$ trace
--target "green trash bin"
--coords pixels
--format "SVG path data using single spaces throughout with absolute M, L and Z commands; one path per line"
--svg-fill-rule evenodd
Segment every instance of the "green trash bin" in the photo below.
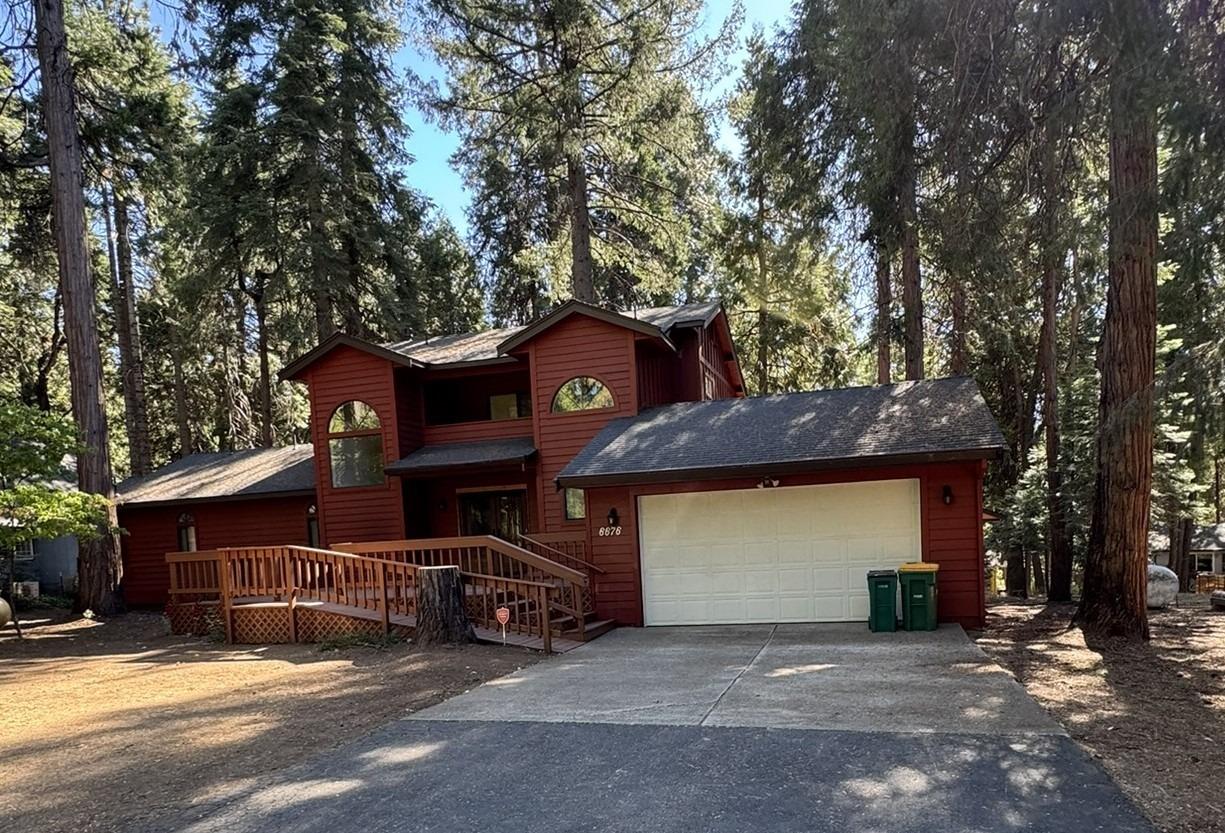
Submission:
M 902 607 L 902 628 L 908 631 L 935 630 L 937 626 L 937 599 L 936 576 L 938 565 L 929 563 L 913 562 L 901 565 L 898 570 L 898 579 L 901 587 Z
M 897 571 L 892 570 L 872 570 L 867 573 L 870 606 L 869 625 L 871 632 L 892 632 L 896 630 L 897 622 L 896 604 L 898 583 Z

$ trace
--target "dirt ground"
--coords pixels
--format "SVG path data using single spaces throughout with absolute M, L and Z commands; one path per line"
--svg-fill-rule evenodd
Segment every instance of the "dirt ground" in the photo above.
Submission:
M 1151 642 L 1140 645 L 1086 638 L 1080 629 L 1069 626 L 1074 607 L 1011 602 L 989 606 L 988 626 L 978 639 L 979 646 L 1013 674 L 1040 703 L 1093 755 L 1161 830 L 1170 833 L 1220 833 L 1225 831 L 1225 680 L 1225 613 L 1209 611 L 1205 597 L 1181 596 L 1178 609 L 1150 612 Z
M 192 804 L 239 792 L 255 778 L 356 738 L 380 725 L 541 659 L 541 655 L 521 649 L 482 645 L 451 649 L 420 650 L 407 643 L 324 651 L 315 645 L 227 646 L 192 637 L 170 636 L 160 614 L 131 613 L 104 623 L 74 618 L 59 610 L 35 610 L 22 615 L 27 639 L 18 640 L 11 625 L 0 631 L 0 818 L 21 833 L 92 831 L 120 833 L 169 814 L 188 812 Z

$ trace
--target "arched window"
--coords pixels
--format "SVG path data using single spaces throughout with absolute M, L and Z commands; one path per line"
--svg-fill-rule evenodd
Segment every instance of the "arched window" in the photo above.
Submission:
M 600 380 L 587 376 L 580 376 L 571 379 L 561 385 L 555 394 L 551 408 L 552 412 L 557 413 L 610 408 L 614 407 L 615 402 L 611 392 Z
M 178 518 L 177 538 L 178 544 L 178 550 L 181 552 L 193 552 L 197 550 L 197 544 L 195 520 L 193 515 L 189 513 L 181 513 Z
M 382 483 L 384 479 L 381 423 L 375 410 L 368 404 L 359 400 L 352 400 L 339 405 L 333 412 L 328 423 L 328 438 L 332 487 L 339 488 L 367 486 Z

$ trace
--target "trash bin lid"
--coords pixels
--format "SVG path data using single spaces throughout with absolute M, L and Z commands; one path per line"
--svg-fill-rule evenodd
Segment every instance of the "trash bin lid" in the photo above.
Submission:
M 939 569 L 939 565 L 934 563 L 920 562 L 909 562 L 899 565 L 898 572 L 937 572 Z
M 880 569 L 876 570 L 868 570 L 867 575 L 868 579 L 881 577 L 896 578 L 896 570 L 891 570 Z

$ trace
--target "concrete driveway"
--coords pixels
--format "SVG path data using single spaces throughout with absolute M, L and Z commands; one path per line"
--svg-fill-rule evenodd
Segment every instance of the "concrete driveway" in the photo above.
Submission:
M 487 684 L 325 755 L 155 829 L 204 833 L 354 833 L 533 830 L 614 833 L 1013 833 L 1020 830 L 1047 833 L 1154 833 L 1154 829 L 1092 760 L 956 627 L 923 634 L 871 635 L 860 626 L 796 626 L 619 630 L 573 652 Z
M 1036 734 L 1061 733 L 1061 729 L 1003 669 L 989 659 L 957 626 L 943 626 L 938 631 L 873 634 L 861 625 L 801 625 L 621 629 L 548 663 L 537 664 L 421 712 L 417 720 L 510 720 L 945 733 Z

